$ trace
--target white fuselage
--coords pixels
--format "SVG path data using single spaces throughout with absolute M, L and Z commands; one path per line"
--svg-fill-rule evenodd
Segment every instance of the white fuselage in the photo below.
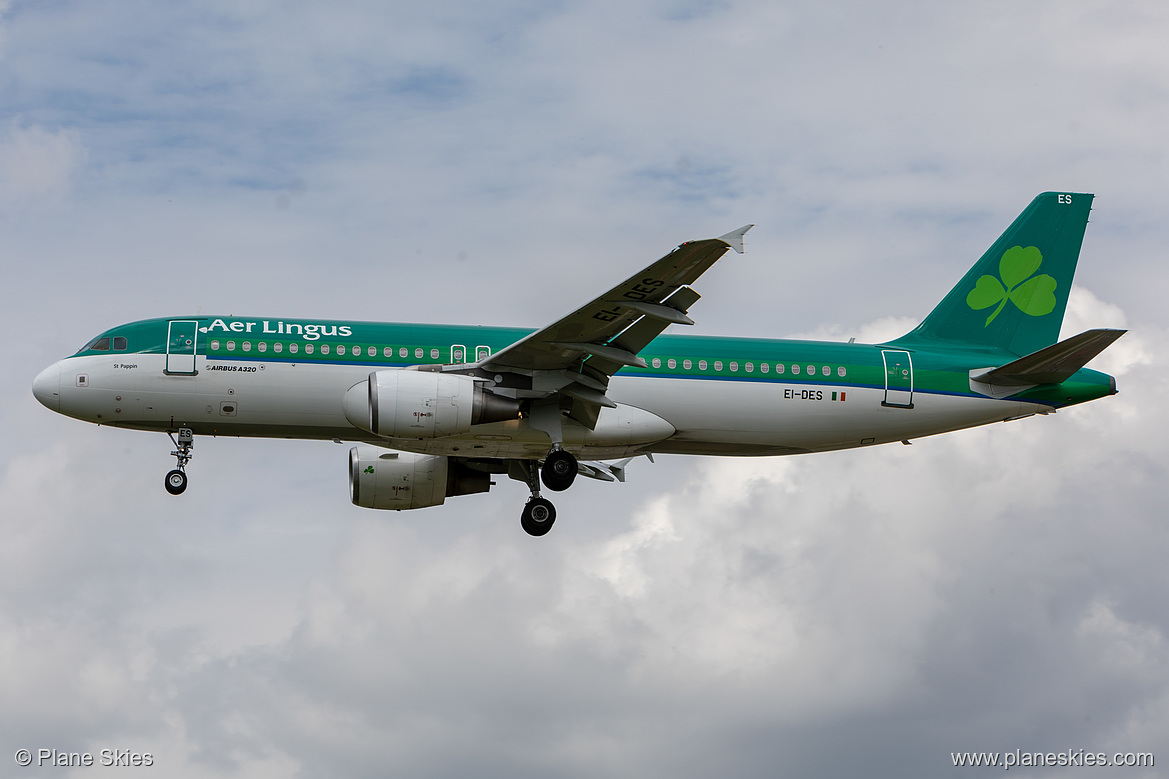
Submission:
M 201 355 L 196 358 L 197 375 L 165 375 L 165 354 L 132 354 L 74 356 L 58 362 L 38 376 L 35 391 L 44 403 L 69 416 L 96 423 L 142 430 L 170 431 L 187 426 L 198 435 L 243 436 L 364 441 L 406 451 L 471 458 L 541 458 L 548 452 L 549 437 L 523 419 L 474 426 L 468 434 L 434 439 L 381 438 L 355 427 L 345 415 L 345 393 L 368 378 L 369 366 L 210 359 Z M 884 406 L 885 388 L 832 384 L 829 376 L 820 384 L 714 379 L 617 375 L 611 380 L 607 394 L 619 407 L 602 409 L 595 431 L 566 419 L 563 446 L 583 459 L 612 459 L 644 452 L 740 455 L 788 454 L 848 448 L 925 436 L 1033 414 L 1048 408 L 1032 403 L 917 391 L 911 408 Z

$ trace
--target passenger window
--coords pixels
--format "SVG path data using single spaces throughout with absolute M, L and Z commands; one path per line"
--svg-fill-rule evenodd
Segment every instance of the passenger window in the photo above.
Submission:
M 245 352 L 250 352 L 251 348 L 251 342 L 245 341 L 242 345 L 242 350 Z
M 283 346 L 281 342 L 277 342 L 273 346 L 274 353 L 278 353 L 282 352 Z
M 416 348 L 414 352 L 415 359 L 420 359 L 423 357 L 424 351 L 422 348 Z
M 810 376 L 814 376 L 816 372 L 815 366 L 813 365 L 808 365 L 807 368 L 807 372 Z
M 306 354 L 313 354 L 314 350 L 314 346 L 311 342 L 305 345 L 305 350 Z M 322 353 L 327 354 L 328 352 L 328 346 L 326 345 L 322 347 Z
M 754 368 L 754 366 L 752 362 L 746 362 L 744 368 L 746 372 L 753 372 Z
M 821 370 L 823 376 L 830 376 L 831 374 L 831 370 L 829 366 L 823 366 Z
M 405 347 L 401 347 L 399 350 L 399 356 L 402 358 L 407 358 L 409 355 L 409 350 Z
M 346 355 L 346 348 L 343 344 L 337 346 L 337 355 Z M 327 353 L 329 347 L 326 345 L 322 347 L 322 352 Z
M 299 347 L 297 343 L 294 342 L 289 344 L 289 349 L 290 353 L 295 354 L 298 352 Z
M 234 351 L 236 347 L 236 343 L 232 340 L 228 340 L 226 346 L 228 351 Z
M 761 363 L 760 366 L 761 373 L 768 373 L 769 369 L 769 364 L 767 363 Z
M 737 372 L 739 366 L 737 361 L 731 361 L 729 365 L 731 371 L 733 372 Z
M 330 345 L 324 343 L 321 347 L 321 354 L 326 355 L 330 353 Z M 306 345 L 306 351 L 312 352 L 312 345 Z M 342 351 L 338 354 L 343 353 Z
M 260 342 L 258 345 L 258 351 L 262 353 L 266 352 L 267 348 L 267 346 L 266 342 Z
M 391 347 L 385 347 L 383 350 L 383 356 L 386 358 L 392 358 L 394 349 Z
M 476 361 L 481 361 L 491 356 L 491 351 L 490 347 L 484 345 L 476 346 Z
M 782 375 L 785 371 L 785 366 L 782 364 L 776 364 L 776 373 Z
M 700 360 L 699 363 L 699 369 L 704 371 L 707 370 L 708 364 L 706 360 Z
M 661 362 L 660 358 L 653 358 L 651 363 L 653 368 L 661 368 Z
M 719 371 L 723 370 L 723 365 L 722 361 L 716 360 L 714 363 L 714 370 Z
M 799 375 L 801 371 L 799 364 L 793 364 L 791 369 L 793 375 Z
M 677 365 L 676 359 L 670 358 L 667 363 L 669 369 L 676 369 Z
M 438 359 L 440 354 L 439 350 L 436 348 L 431 348 L 430 355 L 431 359 Z
M 213 339 L 210 343 L 210 349 L 217 352 L 220 348 L 220 343 L 217 339 Z
M 842 378 L 846 376 L 847 372 L 845 366 L 841 366 L 837 368 L 837 372 L 838 376 Z
M 683 361 L 683 368 L 686 370 L 690 370 L 692 366 L 692 361 L 688 359 L 687 359 Z

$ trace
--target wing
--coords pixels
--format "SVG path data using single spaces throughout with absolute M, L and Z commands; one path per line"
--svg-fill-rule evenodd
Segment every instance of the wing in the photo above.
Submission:
M 483 362 L 484 368 L 561 371 L 581 368 L 587 360 L 589 371 L 609 377 L 625 365 L 646 367 L 637 353 L 670 324 L 694 324 L 685 312 L 700 296 L 688 287 L 730 248 L 743 252 L 743 236 L 753 225 L 748 225 L 719 238 L 684 243 L 664 257 L 607 292 L 563 318 L 502 350 Z
M 694 324 L 686 312 L 700 297 L 690 286 L 730 248 L 742 254 L 744 234 L 754 225 L 748 225 L 718 238 L 688 242 L 604 294 L 552 324 L 533 333 L 476 364 L 467 367 L 465 372 L 508 377 L 496 391 L 510 389 L 514 397 L 549 401 L 533 405 L 532 424 L 545 430 L 540 417 L 558 417 L 565 406 L 572 418 L 593 428 L 601 406 L 615 406 L 605 395 L 609 378 L 624 366 L 647 367 L 638 353 L 670 324 Z

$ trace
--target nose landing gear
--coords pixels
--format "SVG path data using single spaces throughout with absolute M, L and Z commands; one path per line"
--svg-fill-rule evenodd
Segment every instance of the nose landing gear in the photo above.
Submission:
M 169 471 L 165 478 L 165 485 L 167 492 L 173 495 L 178 495 L 184 492 L 188 484 L 188 478 L 185 472 L 185 467 L 193 456 L 193 431 L 188 428 L 179 428 L 177 441 L 173 433 L 167 432 L 177 449 L 170 454 L 177 458 L 177 468 Z

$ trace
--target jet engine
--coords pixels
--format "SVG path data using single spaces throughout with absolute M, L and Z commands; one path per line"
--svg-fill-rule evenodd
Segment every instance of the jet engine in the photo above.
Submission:
M 469 376 L 426 371 L 398 370 L 384 370 L 371 373 L 368 380 L 351 387 L 345 398 L 345 416 L 355 427 L 386 437 L 421 439 L 458 435 L 468 432 L 472 425 L 518 418 L 520 406 L 516 400 L 494 395 Z
M 368 445 L 359 445 L 350 449 L 350 487 L 351 499 L 354 504 L 366 508 L 404 510 L 444 504 L 445 497 L 487 492 L 492 484 L 489 473 L 477 471 L 458 461 L 451 461 L 448 457 L 391 451 Z

